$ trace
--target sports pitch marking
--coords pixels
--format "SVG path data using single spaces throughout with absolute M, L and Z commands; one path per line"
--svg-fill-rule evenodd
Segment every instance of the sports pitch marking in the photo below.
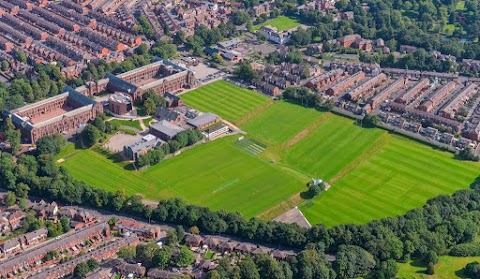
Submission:
M 244 150 L 254 155 L 258 155 L 262 153 L 267 147 L 268 146 L 264 144 L 257 141 L 253 139 L 244 139 L 240 140 L 241 139 L 237 140 L 236 145 L 238 146 Z

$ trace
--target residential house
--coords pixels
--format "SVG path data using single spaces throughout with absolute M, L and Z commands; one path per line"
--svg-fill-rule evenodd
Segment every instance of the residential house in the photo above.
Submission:
M 7 218 L 2 216 L 1 218 L 0 216 L 0 233 L 3 233 L 7 232 L 11 230 L 9 222 Z
M 134 277 L 138 277 L 141 278 L 145 276 L 146 272 L 146 268 L 143 266 L 137 264 L 133 264 L 123 263 L 115 267 L 116 271 L 124 276 L 129 276 L 131 273 Z
M 37 244 L 43 241 L 47 238 L 48 234 L 48 230 L 46 228 L 42 228 L 28 233 L 20 237 L 19 241 L 22 245 L 23 247 L 30 246 Z
M 3 254 L 12 253 L 21 249 L 20 243 L 17 238 L 15 238 L 4 242 L 0 244 L 0 250 Z
M 198 235 L 190 234 L 191 235 L 187 235 L 185 239 L 185 244 L 190 247 L 199 247 L 201 244 L 204 238 Z
M 52 219 L 56 218 L 58 211 L 58 205 L 54 202 L 50 203 L 46 202 L 42 199 L 39 203 L 35 202 L 31 207 L 32 210 L 36 212 L 37 217 L 41 218 L 42 219 Z
M 156 239 L 160 238 L 161 234 L 161 230 L 160 227 L 154 225 L 150 225 L 135 221 L 136 220 L 124 219 L 119 219 L 115 224 L 114 229 L 121 231 L 123 233 L 127 232 L 131 232 L 135 233 L 140 236 L 147 238 L 152 238 Z
M 203 245 L 205 245 L 210 249 L 216 249 L 220 243 L 220 240 L 218 238 L 212 237 L 211 236 L 206 238 L 203 241 Z
M 16 210 L 9 215 L 7 216 L 11 229 L 14 230 L 18 229 L 21 225 L 21 221 L 26 217 L 26 213 L 24 211 L 20 210 Z
M 311 44 L 307 45 L 306 54 L 309 55 L 317 55 L 323 53 L 323 44 L 319 43 L 315 43 L 317 44 Z
M 217 249 L 223 252 L 230 252 L 234 251 L 235 247 L 237 247 L 239 243 L 231 241 L 227 241 L 222 243 L 217 246 Z

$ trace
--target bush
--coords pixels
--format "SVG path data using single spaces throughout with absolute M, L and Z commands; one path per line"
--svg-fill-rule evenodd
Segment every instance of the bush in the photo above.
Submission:
M 435 264 L 439 263 L 438 262 L 438 256 L 435 251 L 431 251 L 427 252 L 423 259 L 426 264 L 430 263 Z
M 480 244 L 478 243 L 462 243 L 464 244 L 459 244 L 452 247 L 448 255 L 461 257 L 472 256 L 480 256 Z
M 469 277 L 472 278 L 480 278 L 480 264 L 476 261 L 467 264 L 464 269 L 464 274 Z

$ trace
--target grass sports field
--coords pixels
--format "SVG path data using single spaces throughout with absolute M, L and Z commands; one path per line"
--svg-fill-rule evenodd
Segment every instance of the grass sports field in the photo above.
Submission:
M 182 98 L 186 104 L 202 111 L 212 112 L 230 121 L 238 121 L 263 104 L 269 102 L 269 99 L 265 96 L 259 94 L 255 94 L 250 90 L 240 88 L 226 81 L 217 81 L 194 90 L 182 95 Z
M 298 134 L 316 120 L 320 118 L 323 115 L 314 110 L 308 110 L 297 105 L 284 102 L 277 102 L 276 104 L 270 107 L 243 125 L 242 129 L 253 135 L 259 139 L 268 143 L 269 144 L 280 144 L 284 143 Z
M 214 209 L 224 209 L 239 211 L 248 217 L 254 216 L 281 202 L 297 192 L 305 190 L 304 182 L 302 178 L 283 172 L 273 165 L 238 147 L 233 143 L 237 140 L 230 137 L 201 145 L 141 172 L 125 170 L 125 164 L 112 162 L 97 149 L 75 150 L 69 147 L 71 154 L 62 153 L 65 160 L 62 165 L 68 168 L 74 177 L 95 186 L 111 191 L 122 189 L 129 194 L 140 194 L 149 199 L 155 200 L 173 197 L 182 197 L 188 202 L 201 205 L 208 206 Z
M 479 261 L 479 257 L 461 257 L 443 256 L 439 256 L 439 263 L 435 265 L 435 275 L 429 275 L 425 274 L 426 269 L 427 268 L 423 266 L 416 263 L 418 262 L 397 263 L 399 271 L 396 278 L 409 279 L 433 279 L 456 278 L 466 278 L 462 271 L 465 266 L 469 263 L 475 261 Z
M 404 213 L 410 209 L 421 206 L 428 199 L 441 194 L 449 194 L 459 189 L 469 187 L 480 171 L 480 164 L 455 160 L 452 155 L 379 129 L 366 129 L 356 126 L 353 120 L 280 101 L 273 101 L 266 97 L 248 90 L 239 88 L 224 81 L 218 81 L 182 95 L 186 103 L 202 111 L 211 111 L 235 123 L 248 133 L 244 142 L 238 142 L 232 137 L 204 144 L 141 172 L 129 171 L 124 164 L 112 162 L 106 155 L 94 150 L 63 150 L 61 156 L 66 159 L 63 163 L 75 177 L 97 187 L 112 191 L 123 189 L 130 194 L 138 193 L 151 200 L 179 196 L 189 202 L 218 209 L 237 210 L 249 217 L 259 215 L 264 218 L 272 218 L 297 204 L 311 223 L 324 223 L 329 226 L 344 223 L 363 223 L 375 219 Z M 311 200 L 301 200 L 299 193 L 306 190 L 305 183 L 313 177 L 325 179 L 332 185 L 330 190 Z M 98 173 L 98 169 L 106 170 Z
M 282 31 L 290 29 L 296 27 L 300 25 L 300 23 L 297 19 L 285 16 L 280 16 L 275 18 L 254 26 L 254 30 L 255 29 L 259 30 L 262 26 L 271 25 L 269 26 L 275 27 L 280 31 Z
M 331 226 L 341 223 L 363 223 L 374 219 L 401 214 L 409 210 L 423 205 L 427 199 L 442 194 L 452 193 L 459 189 L 468 187 L 479 174 L 479 164 L 457 161 L 452 158 L 452 154 L 436 151 L 429 147 L 397 136 L 384 133 L 365 153 L 359 156 L 343 169 L 334 177 L 331 189 L 307 203 L 301 208 L 307 218 L 314 223 L 324 223 Z

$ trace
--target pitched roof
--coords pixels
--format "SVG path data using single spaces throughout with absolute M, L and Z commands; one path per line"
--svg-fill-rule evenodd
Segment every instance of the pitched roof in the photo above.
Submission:
M 208 246 L 209 248 L 213 248 L 217 247 L 220 242 L 220 240 L 216 238 L 212 237 L 206 237 L 208 238 L 204 239 L 203 244 Z
M 126 81 L 125 81 L 118 77 L 110 73 L 108 73 L 104 76 L 109 79 L 109 85 L 110 83 L 112 84 L 119 89 L 127 93 L 134 93 L 136 90 L 137 92 L 137 86 L 134 85 Z
M 164 107 L 158 107 L 155 113 L 155 117 L 160 121 L 165 120 L 170 122 L 176 120 L 179 116 L 180 115 L 179 113 Z
M 187 123 L 195 127 L 199 127 L 202 126 L 207 125 L 215 121 L 219 118 L 217 115 L 210 113 L 205 113 L 193 119 L 187 121 Z
M 182 276 L 181 274 L 172 272 L 166 270 L 162 270 L 157 268 L 153 268 L 152 270 L 151 268 L 147 274 L 148 278 L 157 279 L 161 279 L 178 278 Z

